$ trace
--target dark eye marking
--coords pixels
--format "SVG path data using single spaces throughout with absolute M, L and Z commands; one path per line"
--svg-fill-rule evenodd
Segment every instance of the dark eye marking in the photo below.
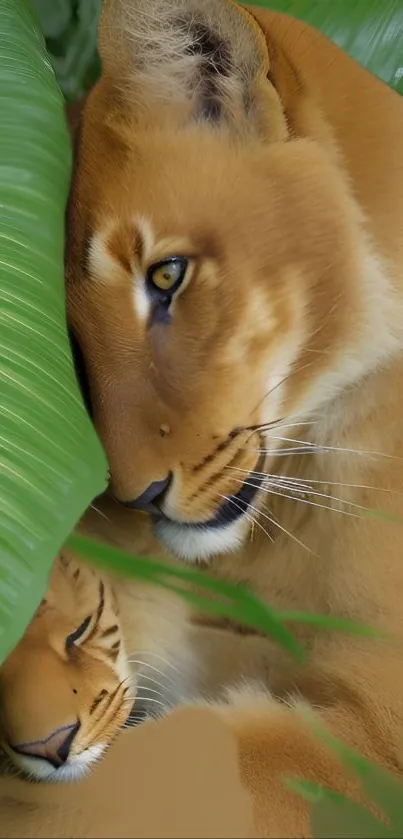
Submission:
M 150 325 L 160 324 L 167 325 L 171 323 L 172 319 L 171 314 L 169 310 L 169 303 L 168 306 L 162 303 L 156 303 L 154 306 L 151 319 Z
M 91 616 L 88 616 L 73 633 L 70 634 L 66 639 L 65 645 L 67 650 L 74 646 L 77 641 L 83 636 L 91 621 Z
M 93 627 L 87 637 L 86 642 L 92 639 L 98 628 L 103 612 L 105 604 L 105 589 L 102 580 L 99 584 L 99 603 Z M 91 621 L 92 616 L 88 616 L 73 633 L 68 636 L 66 640 L 66 649 L 71 649 L 79 639 L 83 636 Z
M 114 633 L 118 631 L 119 628 L 117 624 L 114 624 L 114 625 L 105 630 L 101 633 L 100 638 L 107 638 L 114 634 Z
M 170 323 L 171 317 L 169 309 L 174 296 L 176 292 L 182 284 L 188 272 L 189 264 L 189 259 L 181 256 L 174 256 L 160 261 L 149 266 L 146 275 L 146 288 L 153 306 L 153 311 L 150 325 L 155 323 L 166 324 Z
M 96 633 L 98 629 L 101 618 L 104 610 L 105 604 L 105 589 L 104 585 L 101 580 L 99 583 L 99 603 L 95 619 L 94 624 L 86 640 L 89 641 L 93 638 Z

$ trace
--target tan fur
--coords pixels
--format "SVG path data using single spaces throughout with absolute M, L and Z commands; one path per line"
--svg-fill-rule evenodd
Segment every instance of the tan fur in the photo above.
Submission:
M 212 706 L 236 732 L 244 780 L 256 798 L 256 836 L 310 836 L 307 806 L 283 787 L 282 776 L 307 777 L 345 791 L 354 789 L 331 754 L 312 736 L 295 697 L 303 697 L 338 736 L 395 771 L 401 771 L 403 592 L 402 527 L 392 516 L 403 517 L 402 490 L 403 169 L 400 146 L 403 133 L 403 101 L 314 30 L 281 14 L 238 8 L 226 0 L 195 4 L 190 0 L 162 3 L 105 0 L 100 37 L 105 73 L 88 98 L 82 115 L 70 207 L 67 288 L 69 322 L 85 356 L 95 422 L 110 461 L 112 491 L 121 501 L 133 501 L 153 482 L 174 474 L 162 508 L 177 525 L 161 522 L 156 530 L 170 548 L 188 560 L 205 559 L 215 575 L 246 583 L 276 608 L 344 615 L 390 633 L 385 642 L 292 627 L 309 653 L 307 667 L 298 669 L 278 646 L 259 636 L 244 636 L 215 627 L 193 625 L 193 650 L 204 671 L 197 688 L 213 695 L 241 677 L 258 680 L 272 696 L 233 694 Z M 150 306 L 143 284 L 148 265 L 172 254 L 189 256 L 193 272 L 173 302 L 171 324 L 150 323 Z M 226 532 L 197 532 L 185 524 L 208 521 L 254 469 L 270 477 L 244 518 Z M 203 24 L 226 45 L 226 63 L 215 49 L 206 62 L 182 54 L 174 12 Z M 161 64 L 145 54 L 155 35 Z M 368 507 L 387 514 L 374 519 L 364 514 Z M 136 550 L 136 523 L 128 542 Z
M 81 777 L 102 755 L 132 712 L 136 715 L 138 704 L 142 702 L 146 712 L 167 703 L 184 690 L 184 679 L 171 689 L 172 675 L 176 667 L 166 659 L 180 645 L 182 667 L 185 662 L 184 622 L 187 610 L 183 600 L 149 584 L 102 573 L 81 561 L 65 548 L 55 561 L 46 595 L 22 639 L 0 669 L 0 744 L 12 766 L 32 777 L 50 781 L 71 780 Z M 78 529 L 102 539 L 106 530 L 110 542 L 129 549 L 135 521 L 136 549 L 144 555 L 152 553 L 156 560 L 164 555 L 150 532 L 147 517 L 118 509 L 107 499 L 100 499 L 99 504 L 88 511 Z M 73 741 L 68 762 L 55 768 L 46 759 L 54 756 L 55 748 L 62 744 L 67 727 L 79 721 L 80 727 Z M 65 643 L 87 617 L 91 618 L 87 631 L 71 646 Z

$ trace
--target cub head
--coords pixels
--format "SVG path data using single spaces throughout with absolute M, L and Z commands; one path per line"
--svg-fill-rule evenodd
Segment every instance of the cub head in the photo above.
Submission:
M 55 563 L 47 594 L 20 642 L 0 669 L 0 743 L 12 766 L 33 778 L 49 781 L 75 780 L 88 770 L 102 755 L 128 717 L 132 706 L 131 691 L 117 605 L 111 583 L 63 552 Z
M 76 165 L 69 206 L 67 261 L 67 301 L 70 329 L 86 371 L 92 415 L 109 459 L 112 492 L 121 503 L 151 512 L 157 534 L 173 552 L 191 560 L 234 549 L 246 535 L 251 517 L 261 502 L 259 494 L 264 473 L 283 436 L 277 423 L 297 423 L 358 374 L 371 337 L 364 312 L 368 296 L 361 285 L 365 261 L 356 209 L 340 171 L 316 142 L 295 137 L 273 81 L 286 63 L 274 67 L 266 37 L 248 11 L 226 0 L 105 0 L 99 29 L 103 75 L 85 103 L 77 136 Z M 297 83 L 298 95 L 305 97 L 304 85 Z

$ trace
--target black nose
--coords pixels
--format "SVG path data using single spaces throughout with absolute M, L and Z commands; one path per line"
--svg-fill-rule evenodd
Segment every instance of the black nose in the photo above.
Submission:
M 51 733 L 48 737 L 43 740 L 12 746 L 13 750 L 19 754 L 45 759 L 57 769 L 67 761 L 73 741 L 80 727 L 80 722 L 74 724 L 65 726 Z
M 122 501 L 121 503 L 126 507 L 152 513 L 159 512 L 159 505 L 171 482 L 172 474 L 170 473 L 164 480 L 152 482 L 144 492 L 136 499 L 129 501 Z

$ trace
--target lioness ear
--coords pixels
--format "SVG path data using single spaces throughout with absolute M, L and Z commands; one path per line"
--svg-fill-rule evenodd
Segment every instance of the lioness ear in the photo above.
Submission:
M 245 9 L 231 0 L 104 0 L 99 32 L 99 42 L 104 74 L 111 79 L 125 95 L 126 105 L 131 97 L 133 105 L 169 104 L 171 111 L 173 106 L 186 111 L 191 118 L 218 124 L 226 124 L 239 131 L 257 130 L 259 134 L 269 134 L 271 139 L 281 139 L 288 132 L 279 97 L 268 79 L 270 61 L 265 36 L 253 17 Z

